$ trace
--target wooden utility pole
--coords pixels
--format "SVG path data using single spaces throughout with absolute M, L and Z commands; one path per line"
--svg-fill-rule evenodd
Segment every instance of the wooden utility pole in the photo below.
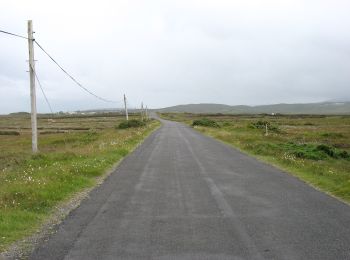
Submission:
M 146 104 L 145 112 L 146 116 L 146 120 L 150 119 L 149 118 L 148 111 L 148 107 Z
M 126 97 L 124 93 L 124 101 L 125 111 L 126 119 L 128 122 L 128 112 L 127 108 Z
M 32 20 L 28 20 L 28 36 L 29 58 L 29 65 L 30 81 L 30 85 L 31 107 L 31 117 L 32 139 L 32 149 L 33 153 L 39 152 L 38 151 L 38 147 L 37 120 L 36 98 L 35 81 L 35 74 L 34 70 L 35 66 L 34 57 L 34 44 L 33 31 Z

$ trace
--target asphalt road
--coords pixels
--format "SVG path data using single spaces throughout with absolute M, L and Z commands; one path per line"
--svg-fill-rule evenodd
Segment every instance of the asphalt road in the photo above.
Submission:
M 35 250 L 30 259 L 201 259 L 350 259 L 350 207 L 335 199 L 310 187 L 297 179 L 271 166 L 262 163 L 230 147 L 198 133 L 190 128 L 175 122 L 163 121 L 163 127 L 154 133 L 133 153 L 125 159 L 114 173 L 70 214 L 48 241 Z

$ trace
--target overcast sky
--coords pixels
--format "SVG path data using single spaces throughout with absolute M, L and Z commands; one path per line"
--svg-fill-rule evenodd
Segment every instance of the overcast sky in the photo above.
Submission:
M 124 92 L 132 106 L 138 106 L 142 100 L 152 108 L 191 103 L 220 103 L 234 105 L 243 104 L 254 105 L 259 104 L 313 102 L 335 99 L 350 99 L 350 1 L 346 0 L 274 0 L 215 0 L 211 1 L 199 0 L 158 0 L 70 1 L 0 0 L 0 29 L 27 36 L 27 19 L 33 19 L 36 40 L 65 68 L 86 87 L 98 95 L 112 100 L 121 100 Z M 27 40 L 0 34 L 0 113 L 30 110 Z M 90 96 L 79 88 L 68 78 L 36 46 L 35 55 L 37 73 L 54 111 L 116 107 L 121 105 L 104 103 Z M 49 111 L 38 87 L 37 92 L 39 113 Z

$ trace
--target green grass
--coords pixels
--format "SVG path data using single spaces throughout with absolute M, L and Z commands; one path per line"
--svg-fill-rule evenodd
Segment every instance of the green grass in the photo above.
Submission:
M 9 244 L 35 231 L 46 218 L 51 215 L 55 206 L 71 197 L 77 192 L 96 184 L 96 177 L 102 175 L 137 146 L 149 133 L 159 126 L 159 121 L 150 121 L 143 126 L 124 130 L 114 128 L 124 119 L 120 117 L 109 117 L 83 118 L 69 118 L 55 119 L 58 126 L 81 125 L 88 125 L 87 129 L 96 129 L 83 131 L 79 129 L 63 133 L 55 133 L 39 136 L 39 145 L 40 153 L 32 155 L 31 150 L 30 134 L 26 131 L 19 136 L 1 135 L 0 140 L 1 153 L 0 158 L 0 251 L 5 250 Z M 41 128 L 55 127 L 53 122 L 41 122 Z M 15 118 L 17 125 L 24 125 L 28 123 L 26 118 L 19 119 Z M 13 124 L 9 118 L 0 118 L 0 125 L 6 126 L 6 121 Z
M 276 166 L 294 175 L 312 185 L 345 201 L 350 202 L 350 116 L 326 116 L 304 115 L 273 116 L 263 115 L 205 115 L 205 117 L 216 121 L 220 127 L 218 128 L 199 126 L 193 127 L 198 131 L 229 144 L 239 149 L 244 152 Z M 193 121 L 202 118 L 202 115 L 178 113 L 174 114 L 160 114 L 163 118 L 182 122 L 191 125 Z M 268 127 L 268 136 L 265 135 L 266 124 Z

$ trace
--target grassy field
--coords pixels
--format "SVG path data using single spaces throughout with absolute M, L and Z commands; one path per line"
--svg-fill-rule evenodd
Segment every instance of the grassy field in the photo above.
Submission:
M 30 117 L 10 117 L 0 116 L 0 252 L 6 249 L 9 244 L 36 230 L 42 222 L 52 213 L 55 206 L 68 199 L 76 192 L 96 184 L 96 177 L 102 175 L 116 163 L 131 151 L 151 132 L 160 125 L 158 121 L 150 121 L 144 126 L 125 129 L 121 129 L 114 127 L 125 119 L 120 115 L 105 115 L 96 116 L 66 117 L 39 117 L 38 127 L 40 132 L 39 139 L 39 154 L 31 155 Z
M 312 185 L 350 203 L 350 116 L 328 116 L 294 115 L 285 116 L 279 115 L 275 116 L 261 115 L 205 115 L 177 113 L 163 113 L 161 117 L 191 125 L 197 130 L 207 135 L 232 145 L 242 151 L 289 172 Z M 268 133 L 266 136 L 266 124 Z

